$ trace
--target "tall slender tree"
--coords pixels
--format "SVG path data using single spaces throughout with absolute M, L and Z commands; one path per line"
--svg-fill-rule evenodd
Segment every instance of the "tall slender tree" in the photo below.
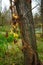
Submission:
M 42 38 L 43 36 L 43 0 L 41 0 L 41 16 L 42 28 Z

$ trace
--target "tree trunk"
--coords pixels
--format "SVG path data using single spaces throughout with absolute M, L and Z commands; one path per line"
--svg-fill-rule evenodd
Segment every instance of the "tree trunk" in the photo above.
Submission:
M 41 16 L 42 28 L 42 38 L 43 36 L 43 0 L 41 0 Z
M 19 4 L 16 5 L 16 9 L 18 14 L 20 18 L 18 22 L 20 27 L 22 39 L 23 46 L 24 60 L 24 65 L 40 65 L 40 64 L 37 52 L 37 47 L 35 33 L 34 25 L 33 18 L 31 8 L 31 0 L 17 0 L 16 4 L 17 3 Z

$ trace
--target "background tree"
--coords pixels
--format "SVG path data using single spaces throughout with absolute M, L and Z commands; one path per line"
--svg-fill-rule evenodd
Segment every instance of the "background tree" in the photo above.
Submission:
M 43 0 L 41 0 L 41 16 L 42 28 L 42 38 L 43 36 Z
M 11 14 L 9 8 L 8 11 L 5 5 L 3 12 L 0 12 L 0 25 L 5 25 L 3 26 L 8 25 L 11 23 Z
M 40 16 L 37 12 L 34 17 L 33 16 L 35 27 L 36 28 L 41 28 L 41 14 Z
M 1 24 L 1 11 L 0 13 L 0 26 Z

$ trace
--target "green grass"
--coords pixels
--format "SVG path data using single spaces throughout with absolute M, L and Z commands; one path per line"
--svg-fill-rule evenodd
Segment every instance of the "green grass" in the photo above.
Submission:
M 41 41 L 37 41 L 38 51 L 39 53 L 43 53 L 43 42 Z
M 43 42 L 38 42 L 37 44 L 38 48 L 38 52 L 40 60 L 43 61 Z
M 11 62 L 11 64 L 13 63 L 16 63 L 20 65 L 24 65 L 22 64 L 23 63 L 23 55 L 21 51 L 18 47 L 17 45 L 14 45 L 12 43 L 14 39 L 13 35 L 9 35 L 9 37 L 8 38 L 5 38 L 5 36 L 4 36 L 6 31 L 8 30 L 9 31 L 10 28 L 9 26 L 3 26 L 3 27 L 0 27 L 0 31 L 1 31 L 1 33 L 0 33 L 0 65 L 5 65 L 6 64 L 6 65 L 11 65 L 9 64 L 9 60 Z M 40 38 L 40 34 L 36 34 L 36 38 L 37 38 L 37 47 L 38 47 L 38 50 L 37 50 L 39 55 L 40 60 L 43 62 L 43 39 L 42 38 Z M 12 49 L 8 49 L 8 47 L 10 48 L 11 47 Z M 6 51 L 8 55 L 6 55 Z M 4 32 L 4 35 L 3 34 L 2 32 Z M 19 44 L 21 41 L 18 42 Z M 15 54 L 17 54 L 15 55 Z M 18 63 L 18 62 L 20 62 Z
M 4 26 L 0 26 L 0 32 L 2 32 L 9 31 L 11 27 L 11 25 L 6 26 L 8 25 Z
M 39 56 L 40 59 L 43 63 L 43 40 L 38 34 L 37 41 L 37 48 L 38 50 L 37 49 Z
M 9 35 L 7 39 L 3 34 L 0 34 L 0 65 L 13 65 L 14 64 L 23 65 L 23 62 L 24 56 L 21 49 L 17 46 L 19 45 L 13 43 L 14 37 L 13 39 L 13 35 Z M 19 41 L 19 43 L 20 43 L 20 42 Z

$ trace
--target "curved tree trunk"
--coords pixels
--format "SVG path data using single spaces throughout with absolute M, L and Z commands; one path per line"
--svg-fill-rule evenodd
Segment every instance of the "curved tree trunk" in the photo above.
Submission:
M 18 22 L 20 26 L 21 33 L 23 46 L 24 60 L 24 65 L 40 65 L 40 64 L 37 52 L 37 47 L 35 33 L 34 25 L 33 18 L 31 8 L 31 0 L 17 0 L 17 2 L 15 2 L 19 4 L 16 4 L 16 7 L 17 12 L 20 18 Z

